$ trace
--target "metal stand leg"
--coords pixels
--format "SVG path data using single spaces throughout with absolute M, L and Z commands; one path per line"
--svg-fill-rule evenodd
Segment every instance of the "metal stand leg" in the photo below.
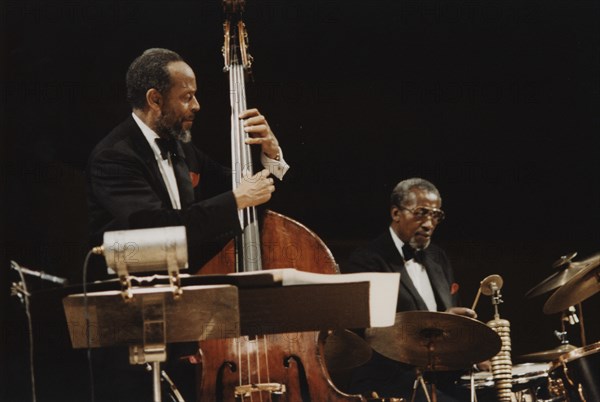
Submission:
M 413 391 L 411 399 L 411 402 L 414 402 L 419 385 L 421 386 L 424 392 L 426 398 L 428 402 L 432 402 L 425 382 L 421 372 L 418 368 L 417 371 L 417 377 L 415 380 L 413 387 Z M 431 390 L 435 393 L 435 387 Z
M 185 402 L 184 398 L 183 397 L 179 391 L 176 386 L 164 370 L 161 371 L 161 376 L 163 380 L 167 382 L 170 388 L 171 392 L 169 395 L 171 399 L 177 402 Z
M 476 391 L 475 393 L 474 374 L 472 370 L 471 369 L 470 378 L 470 382 L 471 398 L 471 402 L 477 402 Z
M 160 362 L 153 362 L 152 365 L 153 387 L 153 402 L 161 402 L 161 395 L 160 372 Z

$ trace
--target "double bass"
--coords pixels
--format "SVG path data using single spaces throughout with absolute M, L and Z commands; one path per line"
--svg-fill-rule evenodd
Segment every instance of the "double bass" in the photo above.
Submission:
M 326 367 L 324 356 L 324 342 L 328 333 L 315 331 L 286 334 L 264 335 L 259 334 L 229 339 L 219 339 L 200 341 L 197 393 L 199 401 L 320 401 L 343 402 L 365 401 L 362 396 L 345 394 L 334 386 Z M 254 206 L 238 211 L 243 232 L 197 272 L 203 274 L 218 274 L 255 271 L 279 268 L 293 268 L 309 272 L 335 274 L 340 273 L 331 252 L 317 235 L 297 221 L 272 211 L 265 212 L 259 229 L 259 217 Z M 234 190 L 240 183 L 242 179 L 253 173 L 250 147 L 243 141 L 247 138 L 239 114 L 246 109 L 245 80 L 253 59 L 248 53 L 248 37 L 241 15 L 244 10 L 244 1 L 226 1 L 224 5 L 225 13 L 223 54 L 225 62 L 225 71 L 229 74 L 231 114 L 232 182 Z

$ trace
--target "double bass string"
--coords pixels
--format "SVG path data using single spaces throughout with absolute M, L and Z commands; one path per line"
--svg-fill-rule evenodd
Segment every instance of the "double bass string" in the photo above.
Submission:
M 232 114 L 232 162 L 235 175 L 234 181 L 236 186 L 240 184 L 244 177 L 249 178 L 254 174 L 250 148 L 244 141 L 249 135 L 245 133 L 243 123 L 239 116 L 240 112 L 246 109 L 246 99 L 243 67 L 238 61 L 237 51 L 239 47 L 235 44 L 231 47 L 234 51 L 230 73 L 230 87 Z M 258 271 L 262 269 L 260 250 L 260 244 L 256 211 L 253 206 L 240 211 L 240 219 L 243 229 L 241 253 L 244 261 L 242 268 L 236 267 L 237 271 Z M 237 35 L 233 35 L 233 40 L 237 39 Z

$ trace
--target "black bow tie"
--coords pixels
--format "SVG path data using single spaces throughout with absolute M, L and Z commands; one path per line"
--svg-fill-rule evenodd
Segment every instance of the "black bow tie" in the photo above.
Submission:
M 170 153 L 172 158 L 179 156 L 178 155 L 178 151 L 177 140 L 170 138 L 156 138 L 155 141 L 159 148 L 161 152 L 161 156 L 163 160 L 167 160 Z
M 424 258 L 424 252 L 422 249 L 416 250 L 413 248 L 408 244 L 404 244 L 402 247 L 402 251 L 404 256 L 404 260 L 407 261 L 414 259 L 414 261 L 418 263 L 423 264 Z

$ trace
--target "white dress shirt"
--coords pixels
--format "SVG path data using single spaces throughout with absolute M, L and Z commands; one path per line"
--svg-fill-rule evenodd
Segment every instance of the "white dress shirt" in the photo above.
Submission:
M 432 287 L 428 275 L 424 266 L 413 259 L 405 262 L 405 267 L 413 283 L 419 294 L 424 301 L 429 311 L 437 311 L 437 305 Z M 402 240 L 397 236 L 391 226 L 389 228 L 391 236 L 397 249 L 404 259 L 402 248 L 404 244 Z
M 162 159 L 161 150 L 154 139 L 161 138 L 138 117 L 133 112 L 132 115 L 135 121 L 140 128 L 144 136 L 152 149 L 162 177 L 168 191 L 173 209 L 181 209 L 181 205 L 178 188 L 172 163 L 170 153 L 167 159 Z

